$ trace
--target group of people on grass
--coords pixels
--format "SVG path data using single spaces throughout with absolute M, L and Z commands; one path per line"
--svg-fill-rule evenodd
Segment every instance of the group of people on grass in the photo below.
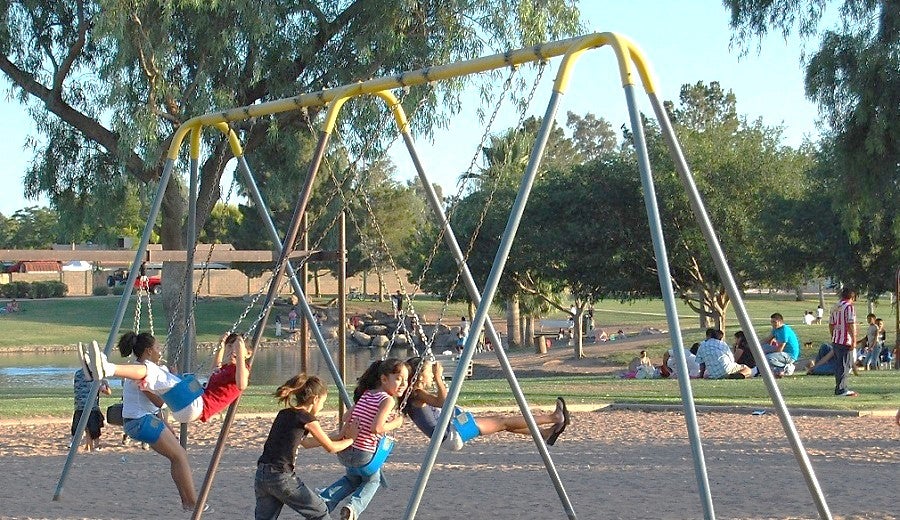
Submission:
M 340 506 L 340 519 L 355 519 L 364 511 L 382 483 L 380 467 L 368 472 L 361 469 L 370 467 L 383 436 L 401 427 L 406 416 L 428 437 L 432 436 L 447 395 L 442 364 L 416 357 L 407 361 L 391 358 L 372 363 L 360 377 L 354 392 L 354 404 L 345 416 L 345 422 L 334 432 L 326 434 L 316 417 L 327 399 L 327 385 L 316 376 L 296 375 L 279 387 L 273 396 L 285 406 L 274 419 L 257 465 L 254 484 L 256 502 L 255 519 L 276 519 L 285 505 L 309 519 L 325 519 Z M 159 418 L 160 409 L 167 404 L 178 422 L 205 421 L 230 405 L 248 385 L 251 353 L 240 334 L 229 334 L 222 338 L 213 363 L 213 371 L 204 389 L 196 381 L 173 374 L 160 362 L 161 352 L 154 336 L 149 333 L 127 332 L 120 338 L 117 347 L 122 357 L 134 356 L 134 362 L 122 364 L 111 363 L 95 342 L 78 348 L 85 381 L 115 377 L 124 378 L 123 407 L 124 430 L 130 437 L 147 444 L 170 461 L 170 470 L 184 509 L 191 512 L 196 507 L 197 495 L 186 453 L 168 423 Z M 345 475 L 321 491 L 315 492 L 305 485 L 295 471 L 296 453 L 300 446 L 305 448 L 322 447 L 330 453 L 336 453 L 338 460 L 345 468 Z M 457 408 L 454 413 L 476 427 L 475 432 L 463 436 L 452 421 L 444 436 L 441 448 L 457 451 L 473 436 L 488 435 L 502 431 L 529 435 L 526 419 L 520 416 L 475 416 Z M 534 416 L 544 441 L 552 447 L 571 421 L 563 398 L 557 398 L 555 412 Z

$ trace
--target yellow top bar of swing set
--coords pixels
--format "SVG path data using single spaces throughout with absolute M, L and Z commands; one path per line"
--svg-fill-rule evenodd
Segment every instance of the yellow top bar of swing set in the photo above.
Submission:
M 575 62 L 585 50 L 610 45 L 616 54 L 623 87 L 635 84 L 632 64 L 636 69 L 648 94 L 654 93 L 657 89 L 655 79 L 642 52 L 629 38 L 613 33 L 607 32 L 589 34 L 465 61 L 410 71 L 397 75 L 380 77 L 356 83 L 263 103 L 222 111 L 209 113 L 192 118 L 181 125 L 174 135 L 167 155 L 168 159 L 175 160 L 186 134 L 206 126 L 214 126 L 228 136 L 230 145 L 235 156 L 240 156 L 242 152 L 237 136 L 228 126 L 228 122 L 295 110 L 311 106 L 323 106 L 333 102 L 344 103 L 347 99 L 363 95 L 376 94 L 391 89 L 424 84 L 486 71 L 564 56 L 554 87 L 555 92 L 563 93 L 568 85 L 570 74 Z M 333 129 L 338 110 L 330 110 L 322 131 L 329 134 Z M 392 107 L 395 101 L 385 98 L 391 104 L 395 119 L 403 130 L 406 125 L 406 117 Z M 195 147 L 192 142 L 191 155 L 199 154 L 199 139 Z

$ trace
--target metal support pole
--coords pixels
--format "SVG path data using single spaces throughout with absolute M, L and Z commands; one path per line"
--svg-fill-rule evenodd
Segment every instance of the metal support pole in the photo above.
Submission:
M 244 177 L 246 186 L 270 237 L 275 245 L 275 252 L 280 254 L 281 237 L 280 237 L 257 185 L 245 157 L 241 155 L 238 159 L 238 170 Z M 351 399 L 343 383 L 344 379 L 335 364 L 319 327 L 315 326 L 311 329 L 331 375 L 337 386 L 341 401 L 349 407 L 352 403 Z M 295 294 L 298 296 L 303 314 L 309 318 L 313 316 L 312 310 L 309 306 L 292 265 L 287 263 L 287 272 Z
M 700 195 L 676 138 L 665 110 L 658 96 L 650 92 L 649 97 L 672 158 L 710 252 L 720 278 L 732 303 L 743 330 L 753 331 L 754 327 L 716 235 Z M 768 364 L 756 334 L 748 334 L 747 339 L 775 408 L 821 518 L 832 519 L 831 514 L 807 454 Z
M 558 493 L 568 518 L 573 519 L 577 517 L 564 489 L 523 394 L 509 363 L 503 346 L 491 322 L 487 320 L 487 312 L 494 297 L 532 186 L 552 126 L 561 93 L 554 91 L 549 103 L 526 169 L 494 262 L 483 295 L 479 295 L 456 240 L 422 167 L 408 134 L 403 134 L 431 204 L 441 221 L 447 241 L 461 269 L 461 274 L 473 301 L 478 301 L 478 307 L 471 326 L 471 331 L 479 331 L 485 326 L 518 404 Z M 465 378 L 465 371 L 473 356 L 479 335 L 473 332 L 467 339 L 431 440 L 404 517 L 409 520 L 414 518 L 422 498 L 442 440 L 447 428 Z
M 104 352 L 108 355 L 113 346 L 133 291 L 134 284 L 139 272 L 139 267 L 144 258 L 169 180 L 174 169 L 174 160 L 168 159 L 164 165 L 157 190 L 148 214 L 146 223 L 141 236 L 123 293 L 119 301 L 104 349 Z M 60 500 L 65 481 L 79 446 L 74 442 L 70 448 L 53 497 L 53 501 Z M 91 387 L 91 392 L 85 404 L 85 409 L 89 410 L 93 408 L 101 382 L 95 380 Z M 81 418 L 76 428 L 75 437 L 80 438 L 84 431 L 90 414 L 86 412 Z
M 188 373 L 192 371 L 192 362 L 194 346 L 193 307 L 194 303 L 193 280 L 193 270 L 197 240 L 196 218 L 197 214 L 197 205 L 199 194 L 199 157 L 190 158 L 189 205 L 185 239 L 186 251 L 184 286 L 182 289 L 184 297 L 184 334 L 182 344 L 182 357 L 180 361 L 181 373 Z M 180 428 L 180 443 L 183 448 L 187 448 L 189 427 L 188 423 L 181 423 Z
M 338 361 L 340 372 L 340 381 L 346 381 L 347 375 L 347 301 L 346 278 L 347 246 L 346 225 L 346 211 L 342 210 L 340 215 L 338 224 L 339 230 L 338 245 L 339 255 L 338 282 Z M 339 400 L 339 418 L 343 420 L 345 409 L 344 402 Z
M 317 147 L 312 158 L 308 175 L 299 197 L 290 225 L 282 243 L 280 256 L 274 270 L 273 275 L 258 323 L 251 341 L 250 349 L 255 349 L 259 343 L 266 325 L 272 302 L 276 298 L 281 279 L 289 262 L 288 256 L 293 249 L 299 234 L 300 222 L 310 198 L 315 177 L 323 157 L 330 134 L 322 133 Z M 240 396 L 229 406 L 202 486 L 195 507 L 192 518 L 198 520 L 202 515 L 202 511 L 208 497 L 225 445 L 225 440 L 232 424 L 241 398 Z
M 308 372 L 309 364 L 309 331 L 310 323 L 316 323 L 315 319 L 311 322 L 303 313 L 300 323 L 300 362 L 301 372 L 305 374 Z M 309 248 L 308 231 L 308 215 L 304 213 L 301 220 L 302 239 L 302 249 L 307 252 Z M 301 278 L 300 283 L 303 290 L 303 295 L 308 294 L 308 284 L 309 274 L 308 261 L 304 261 L 301 267 Z
M 641 114 L 637 107 L 633 85 L 624 85 L 625 95 L 630 117 L 633 139 L 644 195 L 645 207 L 649 222 L 660 287 L 666 312 L 673 353 L 676 359 L 678 379 L 693 458 L 695 474 L 704 512 L 704 518 L 711 520 L 715 518 L 714 509 L 691 386 L 689 382 L 689 376 L 677 312 L 676 302 L 668 263 L 667 252 L 644 134 Z

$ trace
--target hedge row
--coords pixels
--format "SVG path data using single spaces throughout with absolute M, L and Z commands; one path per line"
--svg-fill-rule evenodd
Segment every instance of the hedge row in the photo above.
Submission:
M 65 283 L 58 281 L 39 281 L 33 282 L 15 281 L 8 284 L 0 284 L 0 296 L 7 298 L 43 298 L 60 297 L 65 296 L 68 292 L 68 288 Z

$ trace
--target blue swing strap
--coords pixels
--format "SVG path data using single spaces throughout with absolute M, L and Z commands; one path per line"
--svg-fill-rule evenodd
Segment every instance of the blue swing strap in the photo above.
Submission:
M 374 455 L 370 461 L 363 465 L 358 467 L 350 467 L 346 468 L 348 473 L 354 475 L 362 477 L 369 477 L 379 471 L 392 452 L 395 444 L 395 438 L 383 434 L 379 439 Z
M 182 380 L 166 392 L 160 396 L 172 411 L 179 411 L 190 405 L 195 399 L 203 394 L 204 390 L 194 374 L 184 374 Z
M 474 417 L 471 412 L 465 411 L 458 407 L 454 407 L 454 414 L 452 420 L 452 424 L 463 442 L 467 442 L 472 439 L 480 435 L 480 431 L 477 425 Z

